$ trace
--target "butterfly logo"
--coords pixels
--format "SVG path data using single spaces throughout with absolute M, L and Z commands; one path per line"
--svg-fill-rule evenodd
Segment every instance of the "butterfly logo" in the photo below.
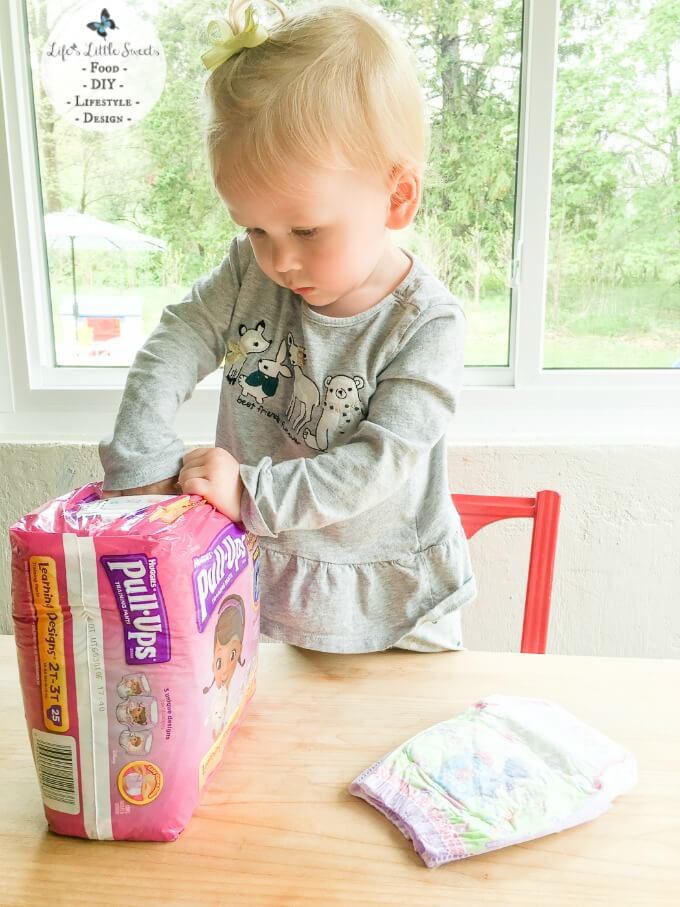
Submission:
M 101 12 L 100 21 L 95 21 L 87 23 L 87 27 L 92 30 L 97 32 L 102 38 L 106 38 L 107 34 L 107 29 L 116 29 L 117 27 L 114 22 L 110 17 L 107 9 L 103 8 Z

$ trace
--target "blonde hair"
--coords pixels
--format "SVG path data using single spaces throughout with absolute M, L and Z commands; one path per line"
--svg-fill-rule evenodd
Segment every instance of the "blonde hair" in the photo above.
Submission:
M 275 0 L 265 0 L 279 14 L 280 22 L 265 24 L 270 35 L 261 45 L 241 51 L 216 67 L 205 84 L 208 107 L 206 146 L 214 185 L 223 182 L 247 191 L 266 188 L 295 192 L 290 165 L 315 168 L 332 167 L 374 174 L 386 184 L 395 169 L 425 169 L 430 145 L 429 125 L 414 58 L 394 27 L 364 3 L 348 0 L 308 4 L 289 15 Z M 235 34 L 243 30 L 247 0 L 230 0 L 226 18 Z

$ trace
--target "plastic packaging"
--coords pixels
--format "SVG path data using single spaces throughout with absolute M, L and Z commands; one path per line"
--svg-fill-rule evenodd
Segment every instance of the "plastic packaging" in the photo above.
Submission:
M 57 833 L 97 839 L 172 840 L 183 830 L 195 809 L 206 781 L 220 763 L 229 735 L 254 691 L 259 633 L 258 551 L 256 539 L 197 495 L 101 498 L 101 484 L 90 484 L 47 504 L 11 526 L 13 615 L 26 720 L 49 828 Z

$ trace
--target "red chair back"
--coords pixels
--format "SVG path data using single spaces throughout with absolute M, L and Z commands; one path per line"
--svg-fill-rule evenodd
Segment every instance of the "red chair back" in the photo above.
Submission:
M 502 519 L 515 518 L 530 518 L 534 520 L 525 603 L 521 649 L 523 653 L 545 653 L 548 632 L 553 575 L 561 497 L 556 491 L 545 490 L 538 492 L 535 498 L 455 494 L 450 495 L 460 516 L 463 528 L 468 539 L 484 526 Z

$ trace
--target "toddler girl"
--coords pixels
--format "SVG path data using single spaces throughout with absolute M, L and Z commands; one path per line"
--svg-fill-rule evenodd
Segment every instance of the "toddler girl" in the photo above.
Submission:
M 232 0 L 225 21 L 211 22 L 204 62 L 209 69 L 207 146 L 214 184 L 233 221 L 244 228 L 214 271 L 197 281 L 182 303 L 170 305 L 132 364 L 112 437 L 100 443 L 105 493 L 197 493 L 259 537 L 262 631 L 273 639 L 327 652 L 367 652 L 397 646 L 423 652 L 461 648 L 459 609 L 476 595 L 467 544 L 448 492 L 446 432 L 457 405 L 463 369 L 464 315 L 457 301 L 418 257 L 394 244 L 390 232 L 409 226 L 418 210 L 429 141 L 425 104 L 411 55 L 391 26 L 368 6 L 345 3 L 317 3 L 288 16 L 276 2 L 277 22 L 264 26 L 244 0 Z M 177 408 L 225 360 L 215 445 L 187 453 L 172 427 Z

